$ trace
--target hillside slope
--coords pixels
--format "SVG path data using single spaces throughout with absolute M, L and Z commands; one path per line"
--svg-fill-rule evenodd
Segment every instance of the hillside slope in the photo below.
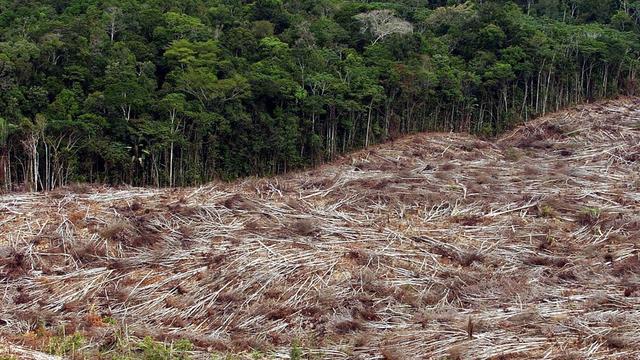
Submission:
M 498 358 L 627 359 L 640 357 L 640 256 L 640 99 L 624 99 L 577 108 L 538 119 L 490 143 L 463 134 L 420 134 L 350 155 L 336 163 L 314 170 L 280 177 L 178 190 L 132 189 L 68 189 L 45 194 L 13 194 L 0 196 L 0 294 L 0 331 L 5 341 L 51 352 L 51 342 L 65 323 L 64 334 L 82 333 L 80 354 L 91 358 L 99 348 L 107 355 L 126 339 L 151 337 L 166 342 L 187 339 L 195 345 L 194 358 L 207 358 L 205 351 L 249 354 L 253 348 L 278 359 L 288 357 L 293 342 L 305 355 L 341 359 Z M 61 355 L 75 350 L 55 347 Z

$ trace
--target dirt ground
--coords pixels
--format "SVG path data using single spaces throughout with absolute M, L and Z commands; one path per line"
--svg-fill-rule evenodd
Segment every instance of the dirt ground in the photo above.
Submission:
M 418 134 L 346 156 L 318 169 L 276 177 L 172 190 L 76 186 L 44 194 L 0 194 L 0 344 L 17 358 L 36 358 L 51 350 L 51 340 L 77 333 L 83 337 L 82 349 L 64 350 L 59 355 L 90 358 L 111 356 L 120 340 L 149 337 L 169 343 L 184 339 L 194 344 L 191 358 L 211 358 L 210 353 L 235 354 L 239 357 L 290 358 L 293 349 L 308 359 L 640 359 L 640 99 L 629 98 L 581 106 L 535 120 L 491 142 L 463 134 Z

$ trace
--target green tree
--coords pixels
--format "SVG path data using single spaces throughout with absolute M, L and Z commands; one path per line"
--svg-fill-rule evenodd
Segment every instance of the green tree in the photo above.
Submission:
M 170 144 L 169 167 L 169 185 L 170 187 L 174 186 L 174 148 L 176 141 L 180 141 L 181 137 L 179 131 L 181 127 L 181 120 L 187 105 L 185 95 L 178 93 L 172 93 L 165 96 L 162 100 L 162 107 L 167 114 L 170 122 L 169 127 L 169 140 Z

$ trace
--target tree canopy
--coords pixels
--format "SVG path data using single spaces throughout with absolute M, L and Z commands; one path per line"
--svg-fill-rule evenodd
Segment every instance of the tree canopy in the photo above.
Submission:
M 342 153 L 411 132 L 428 130 L 467 131 L 491 136 L 529 118 L 576 103 L 636 92 L 636 75 L 640 62 L 640 2 L 583 0 L 428 2 L 405 0 L 388 2 L 281 0 L 240 1 L 236 0 L 112 0 L 18 1 L 0 0 L 0 184 L 4 190 L 22 186 L 34 190 L 45 190 L 77 181 L 119 184 L 166 186 L 198 184 L 214 179 L 273 174 L 330 160 Z

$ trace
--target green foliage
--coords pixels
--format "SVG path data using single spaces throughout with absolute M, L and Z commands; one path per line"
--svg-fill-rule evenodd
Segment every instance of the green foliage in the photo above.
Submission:
M 640 3 L 586 0 L 567 2 L 553 0 L 506 2 L 497 1 L 439 2 L 366 2 L 347 0 L 296 2 L 278 0 L 165 3 L 157 1 L 103 2 L 92 0 L 71 0 L 55 3 L 35 0 L 28 3 L 0 1 L 0 157 L 9 170 L 6 183 L 27 183 L 31 189 L 49 189 L 78 180 L 118 184 L 169 186 L 194 184 L 212 180 L 278 173 L 331 160 L 346 152 L 414 131 L 469 131 L 490 137 L 532 117 L 576 103 L 637 91 L 637 73 L 640 66 Z
M 540 216 L 548 218 L 553 218 L 557 216 L 557 213 L 553 207 L 545 204 L 539 207 L 539 212 Z
M 193 343 L 185 339 L 180 339 L 174 342 L 168 343 L 157 342 L 150 337 L 146 337 L 140 341 L 131 341 L 128 337 L 124 336 L 122 332 L 118 331 L 115 335 L 115 341 L 113 345 L 107 348 L 95 349 L 85 337 L 79 333 L 75 333 L 71 335 L 57 336 L 48 336 L 44 338 L 46 340 L 43 351 L 53 355 L 64 357 L 85 359 L 86 358 L 95 358 L 99 349 L 100 358 L 119 360 L 186 360 L 190 359 L 190 354 L 194 349 Z M 106 324 L 115 325 L 115 320 L 110 318 L 105 318 L 101 321 Z M 0 359 L 3 359 L 2 354 L 0 354 Z
M 155 341 L 150 337 L 146 337 L 138 343 L 129 343 L 120 338 L 118 348 L 106 353 L 107 358 L 122 360 L 186 360 L 190 359 L 189 353 L 193 350 L 193 344 L 187 340 L 183 339 L 167 344 Z
M 293 360 L 301 360 L 303 355 L 303 352 L 299 345 L 297 341 L 294 341 L 291 346 L 290 355 L 290 359 Z
M 602 213 L 602 210 L 598 208 L 588 207 L 583 209 L 579 212 L 578 217 L 579 222 L 583 224 L 584 225 L 593 225 L 597 223 Z
M 9 125 L 7 121 L 3 118 L 0 117 L 0 147 L 4 146 L 6 143 L 9 133 Z
M 117 323 L 117 321 L 113 318 L 109 316 L 108 316 L 102 319 L 102 321 L 103 323 L 111 325 L 116 325 Z
M 266 359 L 267 357 L 265 354 L 257 350 L 253 350 L 251 353 L 251 358 L 255 360 Z
M 156 342 L 151 337 L 145 337 L 142 342 L 139 343 L 138 347 L 142 352 L 142 356 L 144 359 L 151 360 L 188 359 L 187 352 L 192 349 L 191 343 L 185 340 L 181 340 L 174 344 L 168 345 Z
M 48 353 L 53 355 L 62 356 L 70 354 L 74 354 L 86 343 L 86 339 L 80 334 L 76 334 L 65 336 L 53 336 L 48 339 L 48 343 L 45 350 Z
M 180 13 L 172 12 L 168 12 L 164 14 L 164 19 L 167 24 L 167 28 L 172 34 L 174 38 L 197 38 L 204 37 L 206 33 L 206 29 L 199 18 Z

